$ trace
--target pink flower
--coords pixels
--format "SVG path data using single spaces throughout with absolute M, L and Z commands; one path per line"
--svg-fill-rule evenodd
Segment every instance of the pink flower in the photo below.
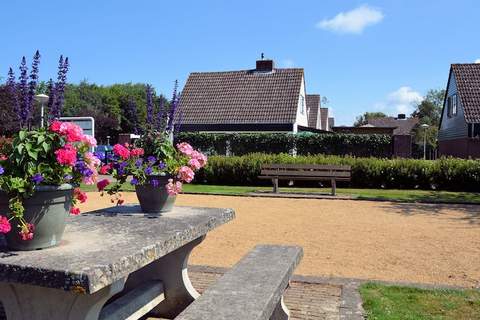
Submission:
M 99 173 L 103 175 L 109 174 L 108 173 L 111 168 L 111 165 L 109 164 L 105 165 L 104 165 L 100 168 Z
M 165 186 L 167 190 L 167 192 L 170 196 L 174 196 L 181 192 L 182 190 L 182 183 L 179 181 L 175 181 L 177 182 L 173 183 L 173 179 L 169 179 L 167 185 Z
M 121 158 L 125 160 L 129 158 L 130 156 L 130 151 L 125 147 L 119 144 L 115 144 L 117 145 L 114 145 L 113 150 L 114 154 L 121 157 Z
M 0 216 L 0 233 L 7 233 L 11 230 L 11 226 L 8 219 L 4 216 Z
M 180 180 L 189 183 L 193 180 L 194 176 L 194 172 L 193 171 L 190 167 L 186 166 L 182 166 L 179 170 L 179 172 L 178 172 Z
M 77 160 L 77 152 L 75 148 L 70 144 L 66 144 L 62 149 L 57 149 L 59 150 L 55 151 L 57 161 L 62 165 L 74 166 Z
M 89 165 L 91 165 L 94 167 L 98 167 L 101 163 L 101 162 L 94 154 L 90 152 L 86 152 L 84 155 L 85 162 Z
M 204 167 L 207 163 L 207 156 L 202 153 L 197 151 L 193 151 L 191 155 L 192 160 L 193 159 L 196 159 L 200 164 L 201 167 Z
M 79 215 L 80 213 L 80 209 L 76 207 L 72 207 L 70 210 L 70 214 L 75 215 Z
M 66 136 L 68 142 L 78 142 L 82 141 L 84 137 L 83 130 L 82 128 L 72 122 L 62 122 L 59 129 L 60 133 Z
M 130 155 L 134 157 L 143 156 L 144 154 L 144 149 L 140 148 L 136 148 L 132 150 L 131 149 Z
M 74 191 L 74 198 L 80 201 L 80 203 L 85 203 L 87 199 L 87 194 L 84 192 L 79 188 L 75 188 Z
M 93 136 L 87 135 L 83 135 L 82 140 L 82 142 L 89 146 L 89 147 L 93 147 L 97 146 L 97 142 L 96 140 Z
M 54 120 L 50 125 L 49 129 L 50 131 L 60 133 L 60 129 L 62 122 L 58 121 L 59 120 Z
M 202 167 L 200 163 L 197 159 L 190 159 L 188 163 L 188 164 L 193 170 L 197 170 L 201 168 Z
M 103 191 L 105 188 L 105 187 L 109 185 L 110 183 L 108 179 L 104 179 L 102 180 L 97 183 L 97 187 L 99 191 Z
M 188 156 L 190 156 L 194 150 L 193 149 L 191 145 L 185 142 L 184 142 L 177 144 L 177 149 L 182 153 Z
M 28 224 L 22 226 L 20 231 L 19 234 L 24 241 L 33 239 L 34 234 L 33 233 L 35 228 L 33 224 L 29 223 L 26 223 Z

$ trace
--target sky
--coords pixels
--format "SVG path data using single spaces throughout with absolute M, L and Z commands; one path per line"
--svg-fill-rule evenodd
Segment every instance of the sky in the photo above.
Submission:
M 431 89 L 443 89 L 446 85 L 450 64 L 480 62 L 480 0 L 398 0 L 380 1 L 328 0 L 316 1 L 252 0 L 232 1 L 223 0 L 183 1 L 141 0 L 133 1 L 117 0 L 49 1 L 11 1 L 0 3 L 0 27 L 2 31 L 2 41 L 0 47 L 0 76 L 4 82 L 10 66 L 17 71 L 21 57 L 25 55 L 30 63 L 36 49 L 41 52 L 40 79 L 45 80 L 56 76 L 56 66 L 60 54 L 68 56 L 71 66 L 67 81 L 75 83 L 85 80 L 104 85 L 129 82 L 151 83 L 158 92 L 170 97 L 175 79 L 183 86 L 190 72 L 252 69 L 261 53 L 275 61 L 277 67 L 304 67 L 307 94 L 319 94 L 328 98 L 328 106 L 335 117 L 336 125 L 351 125 L 357 116 L 367 111 L 381 111 L 387 114 L 411 113 L 415 104 Z

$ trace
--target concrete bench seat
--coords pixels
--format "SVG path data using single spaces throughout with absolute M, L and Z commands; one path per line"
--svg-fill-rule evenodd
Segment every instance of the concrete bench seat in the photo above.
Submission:
M 294 270 L 299 263 L 303 255 L 302 247 L 290 246 L 266 245 L 258 245 L 230 270 L 181 313 L 176 320 L 261 320 L 284 320 L 289 319 L 289 313 L 283 302 L 283 296 Z

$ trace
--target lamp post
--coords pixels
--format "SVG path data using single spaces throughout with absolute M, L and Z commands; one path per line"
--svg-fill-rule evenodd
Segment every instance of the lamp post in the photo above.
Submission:
M 423 155 L 423 159 L 426 160 L 426 142 L 427 128 L 430 126 L 426 124 L 422 124 L 420 127 L 424 130 L 424 141 L 423 145 L 424 149 Z
M 41 128 L 45 127 L 44 126 L 44 104 L 48 102 L 50 97 L 44 94 L 39 94 L 34 96 L 36 101 L 38 101 L 41 105 Z

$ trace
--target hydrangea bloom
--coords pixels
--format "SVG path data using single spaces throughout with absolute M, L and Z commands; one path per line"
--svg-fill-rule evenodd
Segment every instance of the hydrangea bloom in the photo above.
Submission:
M 136 148 L 131 150 L 130 155 L 134 157 L 143 156 L 144 154 L 144 150 L 141 148 Z
M 118 156 L 125 160 L 129 158 L 130 156 L 130 151 L 125 147 L 119 144 L 115 144 L 113 148 L 113 153 Z
M 21 230 L 19 233 L 20 237 L 21 235 L 22 240 L 29 240 L 33 239 L 33 235 L 34 231 L 35 228 L 33 224 L 29 223 L 28 223 L 25 225 L 21 226 Z
M 188 156 L 190 156 L 194 151 L 193 147 L 189 144 L 185 142 L 184 142 L 177 144 L 177 149 L 182 153 Z
M 207 164 L 207 156 L 200 152 L 194 150 L 191 154 L 190 156 L 192 159 L 196 159 L 200 164 L 202 168 L 203 167 Z
M 176 195 L 182 191 L 182 183 L 179 181 L 173 182 L 173 179 L 169 179 L 167 185 L 165 186 L 168 194 L 171 196 L 175 196 Z
M 74 166 L 77 160 L 77 150 L 70 144 L 66 144 L 63 148 L 56 151 L 55 151 L 57 162 L 63 165 Z
M 190 159 L 188 163 L 188 164 L 192 169 L 197 170 L 201 168 L 202 167 L 200 163 L 197 159 Z
M 180 180 L 189 183 L 193 180 L 194 176 L 194 172 L 193 171 L 190 167 L 186 166 L 182 166 L 179 170 L 178 172 Z
M 0 216 L 0 233 L 5 233 L 3 234 L 10 232 L 11 228 L 11 226 L 9 220 L 4 216 Z

